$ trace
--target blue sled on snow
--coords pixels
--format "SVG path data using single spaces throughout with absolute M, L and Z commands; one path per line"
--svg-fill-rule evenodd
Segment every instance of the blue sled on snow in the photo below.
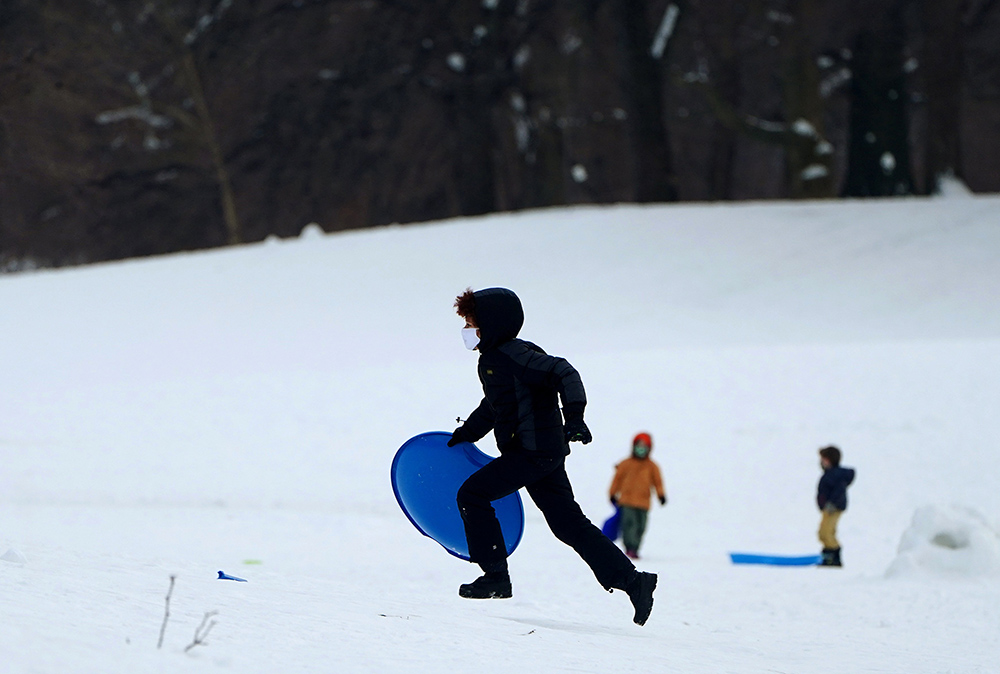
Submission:
M 456 501 L 458 490 L 469 476 L 494 459 L 471 443 L 462 442 L 452 447 L 446 446 L 452 434 L 445 432 L 428 432 L 415 436 L 403 444 L 394 457 L 390 471 L 393 491 L 400 508 L 419 532 L 439 543 L 449 554 L 469 561 L 469 554 L 464 525 Z M 519 494 L 515 492 L 491 503 L 500 524 L 508 556 L 512 553 L 521 540 L 524 527 L 524 510 Z
M 733 564 L 758 564 L 780 566 L 812 566 L 820 564 L 822 560 L 821 555 L 790 556 L 784 555 L 759 554 L 751 553 L 729 553 Z
M 226 580 L 236 581 L 241 582 L 249 582 L 245 579 L 241 578 L 230 575 L 219 569 L 217 579 Z

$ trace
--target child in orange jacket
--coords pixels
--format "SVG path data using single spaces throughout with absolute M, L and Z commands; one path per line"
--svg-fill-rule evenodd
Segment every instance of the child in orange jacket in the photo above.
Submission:
M 638 559 L 638 550 L 645 531 L 651 502 L 651 490 L 655 490 L 661 506 L 666 504 L 667 500 L 658 465 L 649 458 L 652 448 L 652 439 L 648 433 L 639 433 L 634 437 L 631 456 L 618 464 L 609 492 L 611 503 L 620 509 L 622 537 L 627 556 L 633 559 Z

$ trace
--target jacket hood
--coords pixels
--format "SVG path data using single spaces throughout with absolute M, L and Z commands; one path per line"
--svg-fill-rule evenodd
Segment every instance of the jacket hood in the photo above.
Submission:
M 479 352 L 484 352 L 512 339 L 517 336 L 523 324 L 524 316 L 520 300 L 514 292 L 505 288 L 489 288 L 474 292 L 476 316 L 480 333 Z

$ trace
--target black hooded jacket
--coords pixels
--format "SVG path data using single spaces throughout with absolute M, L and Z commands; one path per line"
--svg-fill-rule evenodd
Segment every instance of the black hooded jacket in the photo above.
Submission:
M 510 290 L 503 288 L 491 288 L 474 292 L 476 315 L 480 334 L 478 374 L 484 390 L 484 398 L 462 427 L 463 434 L 473 441 L 481 438 L 492 429 L 501 453 L 518 449 L 562 456 L 570 452 L 564 433 L 558 398 L 562 398 L 565 419 L 582 418 L 586 404 L 586 395 L 579 373 L 563 358 L 547 355 L 538 345 L 516 338 L 525 320 L 519 298 Z
M 855 469 L 837 466 L 832 466 L 824 471 L 817 488 L 817 505 L 821 510 L 830 505 L 836 510 L 843 511 L 847 509 L 847 487 L 853 482 L 855 475 Z

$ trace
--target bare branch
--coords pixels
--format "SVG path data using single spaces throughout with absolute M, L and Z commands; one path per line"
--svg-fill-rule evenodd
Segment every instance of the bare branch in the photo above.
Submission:
M 176 45 L 182 73 L 193 102 L 199 122 L 198 126 L 212 158 L 212 162 L 215 169 L 223 213 L 223 220 L 227 231 L 229 244 L 238 244 L 242 242 L 242 228 L 236 211 L 235 198 L 221 145 L 216 132 L 215 121 L 209 109 L 203 84 L 194 55 L 192 46 L 199 36 L 232 4 L 231 0 L 222 0 L 214 14 L 203 16 L 197 27 L 184 36 L 171 15 L 169 9 L 153 4 L 151 9 Z
M 186 653 L 196 646 L 206 644 L 205 640 L 211 629 L 217 622 L 210 619 L 219 613 L 216 611 L 211 611 L 204 614 L 202 622 L 195 631 L 193 641 L 183 650 Z
M 676 85 L 692 87 L 702 92 L 711 109 L 714 116 L 722 125 L 731 130 L 745 135 L 761 142 L 784 145 L 789 144 L 790 135 L 786 125 L 778 123 L 770 123 L 755 117 L 740 114 L 733 105 L 724 99 L 713 85 L 704 78 L 690 77 L 675 77 L 674 81 Z
M 176 576 L 171 574 L 169 588 L 165 600 L 165 612 L 159 635 L 157 647 L 159 649 L 162 647 L 165 631 L 169 617 L 170 602 L 175 582 Z

